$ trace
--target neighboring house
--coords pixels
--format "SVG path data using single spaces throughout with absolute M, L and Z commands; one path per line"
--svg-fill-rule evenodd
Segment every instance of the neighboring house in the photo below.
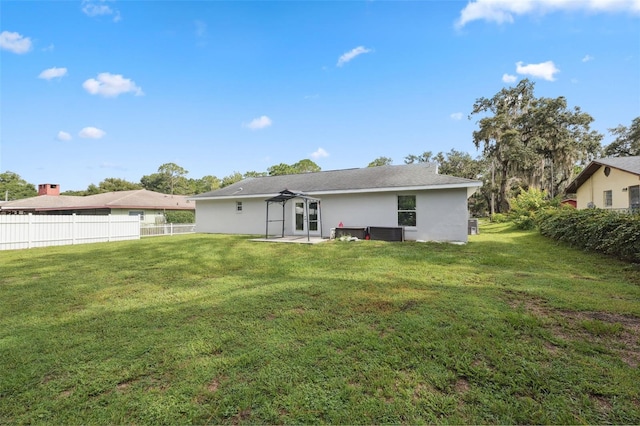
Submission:
M 607 209 L 640 209 L 640 155 L 630 157 L 613 157 L 597 159 L 588 164 L 586 168 L 571 182 L 565 191 L 567 193 L 575 193 L 577 200 L 577 208 L 582 209 L 593 207 Z
M 287 236 L 306 235 L 328 238 L 333 227 L 403 227 L 405 240 L 467 241 L 468 227 L 468 199 L 482 184 L 477 181 L 438 174 L 435 164 L 420 163 L 407 165 L 374 167 L 299 174 L 250 178 L 220 189 L 191 197 L 196 203 L 196 232 L 238 234 L 283 235 Z
M 174 211 L 195 211 L 194 203 L 189 201 L 186 196 L 164 194 L 142 189 L 136 190 L 110 192 L 86 196 L 76 196 L 60 195 L 60 186 L 53 184 L 40 184 L 38 196 L 29 198 L 0 203 L 0 214 L 23 214 L 66 215 L 74 214 L 83 215 L 139 215 L 143 223 L 149 224 L 164 223 L 164 213 L 169 210 Z

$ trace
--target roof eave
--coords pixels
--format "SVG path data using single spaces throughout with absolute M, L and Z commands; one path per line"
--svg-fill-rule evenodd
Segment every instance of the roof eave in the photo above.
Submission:
M 432 190 L 453 189 L 472 188 L 476 189 L 482 186 L 482 182 L 476 181 L 470 181 L 470 182 L 450 184 L 438 184 L 415 186 L 392 187 L 378 188 L 369 188 L 342 190 L 331 190 L 309 191 L 304 191 L 304 195 L 312 195 L 316 196 L 327 195 L 335 195 L 354 194 L 367 193 L 390 192 L 398 192 L 415 191 Z M 260 193 L 258 194 L 249 194 L 243 195 L 237 194 L 233 195 L 215 196 L 193 198 L 189 198 L 189 200 L 197 201 L 216 200 L 246 199 L 270 197 L 277 195 L 277 193 Z

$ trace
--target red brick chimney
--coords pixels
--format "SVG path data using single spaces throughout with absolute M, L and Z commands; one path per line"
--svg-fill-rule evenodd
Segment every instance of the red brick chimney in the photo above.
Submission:
M 38 189 L 38 196 L 43 195 L 56 196 L 60 195 L 60 188 L 58 184 L 39 184 Z

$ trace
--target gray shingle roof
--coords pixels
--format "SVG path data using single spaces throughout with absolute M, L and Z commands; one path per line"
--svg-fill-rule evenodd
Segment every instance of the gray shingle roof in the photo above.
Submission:
M 421 188 L 442 186 L 443 187 L 474 187 L 481 186 L 481 182 L 457 177 L 437 174 L 437 165 L 429 163 L 420 163 L 407 165 L 370 167 L 366 168 L 337 170 L 288 175 L 262 177 L 245 179 L 223 188 L 191 197 L 196 200 L 203 199 L 225 197 L 244 197 L 276 194 L 286 189 L 296 192 L 310 194 L 333 193 L 341 193 L 382 190 L 391 190 L 395 188 Z
M 585 182 L 602 166 L 608 166 L 629 172 L 640 176 L 640 156 L 631 156 L 629 157 L 609 157 L 597 159 L 588 164 L 585 168 L 566 188 L 565 193 L 575 193 L 580 186 Z
M 628 157 L 610 157 L 598 159 L 594 160 L 594 162 L 613 167 L 626 171 L 640 175 L 640 156 L 630 156 Z
M 118 191 L 87 196 L 45 195 L 7 202 L 2 204 L 0 208 L 4 210 L 65 210 L 107 208 L 161 209 L 166 210 L 191 210 L 195 208 L 194 203 L 190 203 L 186 196 L 164 194 L 142 189 L 143 190 Z

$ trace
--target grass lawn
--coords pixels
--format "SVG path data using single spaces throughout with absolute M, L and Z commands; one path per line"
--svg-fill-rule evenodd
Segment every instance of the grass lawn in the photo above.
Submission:
M 312 246 L 249 242 L 246 237 L 210 235 L 173 236 L 124 242 L 0 252 L 0 423 L 107 424 L 302 423 L 365 424 L 398 423 L 640 424 L 640 268 L 566 247 L 531 232 L 520 232 L 503 225 L 487 225 L 465 245 L 336 241 Z

